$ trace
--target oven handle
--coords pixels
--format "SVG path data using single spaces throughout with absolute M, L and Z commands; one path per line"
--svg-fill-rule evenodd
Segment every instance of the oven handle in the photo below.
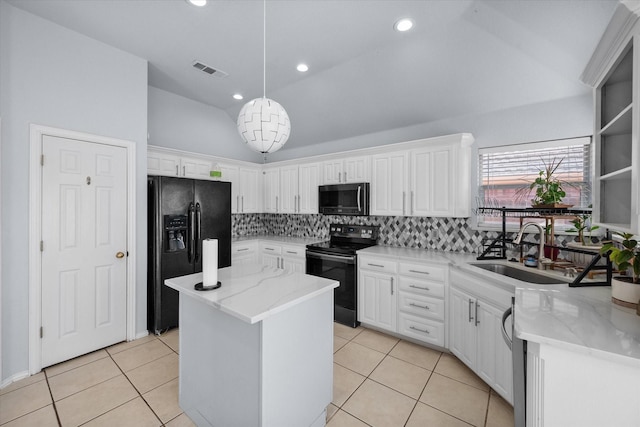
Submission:
M 348 256 L 334 255 L 326 254 L 315 253 L 317 252 L 306 251 L 306 255 L 308 258 L 312 258 L 332 260 L 339 261 L 348 264 L 355 264 L 356 255 Z

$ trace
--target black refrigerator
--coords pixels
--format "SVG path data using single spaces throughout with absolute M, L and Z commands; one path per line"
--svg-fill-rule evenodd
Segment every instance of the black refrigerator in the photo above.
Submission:
M 209 238 L 218 239 L 218 267 L 223 268 L 231 265 L 231 183 L 168 177 L 149 176 L 148 184 L 148 330 L 156 334 L 178 326 L 178 308 L 179 296 L 178 292 L 164 285 L 164 279 L 196 273 L 202 271 L 202 240 Z

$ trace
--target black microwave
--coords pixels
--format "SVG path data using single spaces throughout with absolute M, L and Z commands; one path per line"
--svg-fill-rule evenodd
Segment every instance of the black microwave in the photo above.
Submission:
M 351 183 L 347 184 L 327 185 L 319 186 L 319 213 L 329 215 L 341 215 L 364 216 L 369 215 L 370 189 L 370 183 Z

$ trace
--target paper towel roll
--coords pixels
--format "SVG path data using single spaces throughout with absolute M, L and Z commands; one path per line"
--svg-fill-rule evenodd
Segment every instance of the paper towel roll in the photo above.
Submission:
M 208 287 L 216 285 L 218 281 L 218 239 L 206 239 L 202 241 L 203 255 L 202 261 L 203 263 L 203 286 Z

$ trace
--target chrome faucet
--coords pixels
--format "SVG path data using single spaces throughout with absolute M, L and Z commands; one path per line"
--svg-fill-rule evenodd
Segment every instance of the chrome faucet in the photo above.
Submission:
M 529 226 L 534 226 L 539 229 L 540 237 L 538 258 L 538 269 L 544 269 L 543 262 L 547 260 L 544 256 L 545 232 L 542 226 L 536 223 L 532 222 L 528 222 L 523 224 L 516 237 L 513 241 L 514 244 L 521 244 L 522 239 L 525 229 Z

